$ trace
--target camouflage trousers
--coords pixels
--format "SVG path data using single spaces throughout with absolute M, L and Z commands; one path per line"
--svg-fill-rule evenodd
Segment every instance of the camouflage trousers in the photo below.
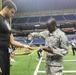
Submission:
M 62 75 L 63 67 L 59 67 L 55 66 L 54 67 L 49 65 L 46 65 L 46 74 L 49 75 Z

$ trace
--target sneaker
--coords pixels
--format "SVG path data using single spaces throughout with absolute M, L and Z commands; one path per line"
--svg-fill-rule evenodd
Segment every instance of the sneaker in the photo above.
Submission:
M 10 61 L 13 62 L 17 62 L 15 60 L 11 58 Z

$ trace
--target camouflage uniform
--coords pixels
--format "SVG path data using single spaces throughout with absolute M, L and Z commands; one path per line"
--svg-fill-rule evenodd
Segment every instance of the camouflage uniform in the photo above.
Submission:
M 40 36 L 44 38 L 45 40 L 45 45 L 48 46 L 52 47 L 53 49 L 53 53 L 51 53 L 47 52 L 46 55 L 46 71 L 47 75 L 62 75 L 63 65 L 63 56 L 67 54 L 68 52 L 68 43 L 67 36 L 66 38 L 64 31 L 63 33 L 60 29 L 56 29 L 53 33 L 49 33 L 49 31 L 47 31 L 47 30 L 39 33 L 35 33 L 35 32 L 31 34 L 34 36 Z

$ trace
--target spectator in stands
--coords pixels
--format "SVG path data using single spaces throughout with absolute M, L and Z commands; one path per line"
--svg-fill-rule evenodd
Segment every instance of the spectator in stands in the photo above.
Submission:
M 73 55 L 75 56 L 76 46 L 76 41 L 74 37 L 72 37 L 71 43 Z
M 11 32 L 11 28 L 10 28 L 9 24 L 6 19 L 8 18 L 8 19 L 13 16 L 14 16 L 15 11 L 16 13 L 17 8 L 15 4 L 10 0 L 7 0 L 3 2 L 1 11 L 0 12 L 0 75 L 10 75 L 9 72 L 10 74 L 9 70 L 10 72 L 9 68 L 10 70 L 10 65 L 9 54 L 8 49 L 10 44 L 16 46 L 22 47 L 26 47 L 30 49 L 32 49 L 30 46 L 20 43 L 14 40 L 14 38 Z
M 41 33 L 35 32 L 31 33 L 31 35 L 34 39 L 35 36 L 38 37 L 40 36 L 45 39 L 45 47 L 43 47 L 43 51 L 44 49 L 47 53 L 46 54 L 46 74 L 49 75 L 62 75 L 63 67 L 63 56 L 67 54 L 68 53 L 68 49 L 69 43 L 68 45 L 68 40 L 64 32 L 62 32 L 58 27 L 57 29 L 57 24 L 55 19 L 53 18 L 51 18 L 46 22 L 47 30 L 40 32 Z

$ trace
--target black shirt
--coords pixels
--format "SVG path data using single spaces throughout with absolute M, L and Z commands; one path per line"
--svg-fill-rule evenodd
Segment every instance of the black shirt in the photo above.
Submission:
M 9 24 L 6 20 L 1 14 L 0 17 L 0 50 L 3 49 L 3 50 L 7 48 L 9 48 L 10 40 L 10 36 L 11 32 L 9 26 Z

